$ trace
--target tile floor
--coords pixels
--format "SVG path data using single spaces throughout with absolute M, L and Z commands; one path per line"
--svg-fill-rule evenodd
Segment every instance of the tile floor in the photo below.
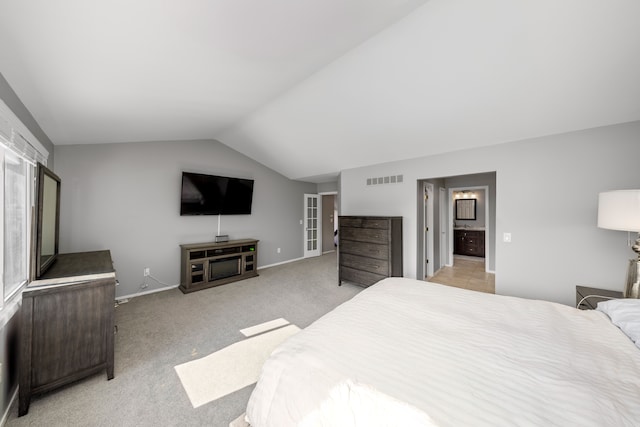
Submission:
M 495 293 L 495 274 L 485 272 L 485 258 L 478 258 L 458 256 L 454 256 L 454 263 L 453 267 L 444 267 L 438 271 L 435 275 L 428 279 L 428 281 L 434 282 L 456 287 L 490 293 Z

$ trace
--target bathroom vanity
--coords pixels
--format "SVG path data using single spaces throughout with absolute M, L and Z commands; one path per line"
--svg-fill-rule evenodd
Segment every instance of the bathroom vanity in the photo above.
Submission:
M 454 228 L 454 254 L 461 255 L 481 257 L 485 257 L 485 232 L 484 228 L 465 227 L 460 227 L 458 228 Z

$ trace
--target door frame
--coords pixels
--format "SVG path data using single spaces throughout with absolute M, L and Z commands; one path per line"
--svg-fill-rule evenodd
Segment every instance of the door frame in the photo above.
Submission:
M 447 224 L 448 218 L 447 214 L 448 210 L 449 202 L 447 197 L 446 188 L 443 187 L 439 187 L 439 231 L 440 233 L 439 238 L 440 256 L 438 269 L 440 269 L 446 265 L 447 257 L 447 246 L 449 229 Z
M 423 274 L 425 279 L 434 275 L 434 265 L 433 261 L 434 257 L 434 245 L 433 232 L 434 228 L 433 223 L 433 193 L 434 185 L 431 183 L 423 182 L 423 216 L 422 220 L 424 237 L 423 240 Z M 426 270 L 424 267 L 426 264 Z

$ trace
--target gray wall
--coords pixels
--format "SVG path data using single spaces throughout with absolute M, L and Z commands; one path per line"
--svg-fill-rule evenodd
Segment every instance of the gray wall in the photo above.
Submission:
M 406 277 L 415 277 L 417 253 L 417 214 L 416 181 L 430 177 L 444 177 L 496 171 L 496 204 L 494 236 L 496 240 L 496 293 L 548 300 L 573 305 L 575 301 L 575 286 L 581 284 L 617 290 L 623 290 L 627 260 L 635 255 L 626 244 L 626 233 L 596 228 L 598 193 L 602 191 L 640 187 L 637 160 L 640 156 L 640 121 L 603 127 L 474 149 L 342 171 L 340 181 L 341 215 L 400 215 L 404 217 L 403 232 L 404 270 Z M 365 186 L 367 176 L 382 176 L 404 173 L 404 183 L 400 185 Z M 502 243 L 503 232 L 512 232 L 512 243 Z
M 303 257 L 303 233 L 300 221 L 303 217 L 303 193 L 315 193 L 316 185 L 291 180 L 216 141 L 209 141 L 163 142 L 62 146 L 56 146 L 56 172 L 62 180 L 61 197 L 60 252 L 69 252 L 110 249 L 120 283 L 116 296 L 124 296 L 139 293 L 144 280 L 143 269 L 149 267 L 153 276 L 166 284 L 155 283 L 152 279 L 148 290 L 179 284 L 180 262 L 179 244 L 212 241 L 217 233 L 218 216 L 179 216 L 181 172 L 186 171 L 255 179 L 252 215 L 230 215 L 221 217 L 221 234 L 228 234 L 230 239 L 247 238 L 259 239 L 258 267 Z
M 318 193 L 326 193 L 337 192 L 338 190 L 338 182 L 336 181 L 331 181 L 333 182 L 318 183 L 317 185 L 317 189 Z

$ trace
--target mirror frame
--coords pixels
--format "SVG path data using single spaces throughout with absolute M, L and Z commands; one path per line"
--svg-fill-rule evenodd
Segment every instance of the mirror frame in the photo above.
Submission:
M 55 173 L 40 163 L 37 164 L 37 180 L 34 221 L 35 227 L 35 242 L 34 246 L 35 256 L 34 258 L 35 278 L 40 278 L 55 261 L 59 252 L 59 230 L 60 208 L 60 196 L 61 180 Z M 42 256 L 43 218 L 45 199 L 44 186 L 45 178 L 50 178 L 56 183 L 55 200 L 55 214 L 54 225 L 55 229 L 54 244 L 54 252 L 52 256 L 43 261 Z
M 476 213 L 477 209 L 476 198 L 470 199 L 456 199 L 456 220 L 476 220 Z M 469 210 L 467 209 L 472 209 L 473 213 L 467 216 L 463 215 L 464 211 Z M 468 207 L 470 201 L 472 206 L 473 207 Z M 464 204 L 458 202 L 465 202 Z

